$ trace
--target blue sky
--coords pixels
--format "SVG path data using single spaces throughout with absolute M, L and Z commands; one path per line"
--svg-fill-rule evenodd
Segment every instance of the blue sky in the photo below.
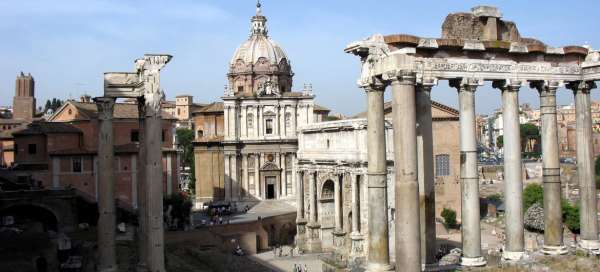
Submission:
M 36 95 L 41 106 L 48 97 L 78 98 L 83 92 L 96 96 L 102 92 L 102 73 L 108 71 L 129 71 L 133 69 L 133 60 L 145 53 L 169 53 L 175 57 L 163 71 L 161 83 L 169 99 L 179 94 L 193 94 L 196 102 L 208 102 L 219 100 L 226 82 L 227 63 L 236 48 L 247 38 L 250 18 L 255 12 L 255 0 L 179 0 L 165 1 L 141 0 L 1 0 L 0 5 L 0 34 L 3 38 L 0 47 L 0 105 L 12 105 L 15 76 L 21 71 L 32 73 L 36 80 Z M 565 0 L 525 1 L 404 1 L 331 0 L 327 1 L 299 0 L 263 0 L 263 14 L 267 16 L 270 36 L 284 47 L 291 61 L 294 72 L 294 90 L 300 90 L 304 83 L 312 83 L 318 103 L 342 114 L 353 114 L 365 109 L 365 95 L 355 84 L 359 71 L 359 63 L 356 57 L 342 53 L 347 43 L 378 33 L 386 34 L 403 33 L 427 37 L 439 37 L 443 20 L 448 13 L 466 11 L 475 5 L 488 4 L 500 7 L 505 19 L 515 21 L 523 37 L 535 37 L 552 46 L 577 45 L 589 44 L 600 49 L 600 17 L 589 11 L 600 6 L 597 1 L 570 1 L 567 6 Z M 487 113 L 500 106 L 500 92 L 487 86 L 476 92 L 478 113 Z M 457 107 L 457 93 L 443 82 L 433 92 L 433 98 L 443 103 Z M 521 89 L 520 101 L 538 105 L 537 93 L 530 89 Z M 572 94 L 565 90 L 560 90 L 559 104 L 571 104 Z

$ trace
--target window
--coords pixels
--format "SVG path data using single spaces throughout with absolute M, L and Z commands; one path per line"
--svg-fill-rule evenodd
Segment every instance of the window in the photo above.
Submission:
M 435 170 L 436 176 L 449 176 L 450 174 L 449 159 L 449 155 L 447 154 L 439 154 L 441 155 L 436 155 L 435 160 L 435 165 L 436 169 Z
M 291 133 L 291 115 L 289 112 L 285 114 L 285 124 L 286 134 L 290 135 Z
M 73 157 L 72 160 L 72 172 L 81 173 L 82 171 L 82 158 L 80 157 Z
M 268 135 L 273 134 L 273 119 L 266 119 L 265 123 L 266 129 L 266 134 Z
M 131 141 L 132 142 L 139 142 L 139 131 L 137 130 L 132 130 L 130 135 Z
M 238 86 L 237 89 L 238 93 L 243 93 L 244 87 L 242 86 Z
M 36 144 L 29 144 L 28 147 L 28 154 L 33 155 L 37 153 L 37 148 Z
M 166 132 L 167 131 L 163 130 L 161 132 L 161 141 L 164 142 L 165 142 L 166 136 Z
M 177 115 L 180 115 L 181 114 L 181 110 L 179 107 L 177 110 Z
M 205 135 L 203 135 L 203 130 L 198 130 L 197 133 L 197 138 L 201 138 Z

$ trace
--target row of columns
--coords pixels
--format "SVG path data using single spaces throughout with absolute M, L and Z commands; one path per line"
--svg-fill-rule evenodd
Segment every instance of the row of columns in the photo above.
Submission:
M 145 104 L 143 99 L 139 99 L 140 123 L 140 142 L 139 155 L 141 164 L 140 177 L 137 183 L 139 224 L 138 233 L 138 270 L 143 271 L 165 271 L 164 264 L 163 200 L 162 142 L 162 118 L 160 114 L 160 104 Z M 115 172 L 114 163 L 114 147 L 113 114 L 115 102 L 115 98 L 101 97 L 95 99 L 99 115 L 98 176 L 98 205 L 99 209 L 98 230 L 98 270 L 105 272 L 117 271 L 115 240 L 116 221 L 114 189 Z
M 297 216 L 296 220 L 297 226 L 296 244 L 299 248 L 313 252 L 317 252 L 321 251 L 320 227 L 317 206 L 317 190 L 316 171 L 297 171 Z M 363 237 L 360 231 L 360 187 L 359 176 L 353 174 L 350 179 L 351 185 L 352 203 L 351 210 L 352 214 L 351 223 L 351 232 L 350 237 L 352 242 L 350 254 L 352 256 L 360 257 L 363 253 L 362 243 Z M 346 234 L 342 227 L 343 215 L 342 209 L 343 205 L 342 201 L 343 187 L 343 177 L 341 174 L 338 180 L 334 181 L 334 207 L 335 211 L 334 216 L 334 247 L 340 247 L 335 241 L 343 241 Z M 305 178 L 308 176 L 309 185 L 308 196 L 308 204 L 309 208 L 308 219 L 306 218 L 305 207 Z
M 394 160 L 396 179 L 395 187 L 396 271 L 420 271 L 423 265 L 435 264 L 435 200 L 433 183 L 432 152 L 430 83 L 416 84 L 414 74 L 401 72 L 385 82 L 376 79 L 365 87 L 368 102 L 367 127 L 369 191 L 369 253 L 367 259 L 367 271 L 383 271 L 390 270 L 387 224 L 377 224 L 387 221 L 385 154 L 383 99 L 385 85 L 391 85 L 393 93 Z M 458 90 L 460 115 L 460 174 L 462 190 L 462 239 L 463 255 L 461 263 L 466 266 L 481 266 L 486 264 L 481 248 L 479 185 L 477 161 L 475 95 L 476 88 L 482 84 L 479 80 L 467 78 L 452 79 L 449 84 Z M 524 251 L 524 237 L 522 192 L 523 188 L 521 155 L 518 92 L 525 82 L 518 80 L 494 81 L 493 87 L 502 90 L 503 111 L 505 132 L 504 139 L 504 193 L 506 201 L 506 241 L 503 253 L 504 259 L 513 260 L 522 259 Z M 556 91 L 559 82 L 547 82 L 535 81 L 530 84 L 540 92 L 542 123 L 542 135 L 545 224 L 545 243 L 543 251 L 549 254 L 566 254 L 562 236 L 562 224 L 560 175 L 556 117 Z M 567 85 L 575 94 L 577 113 L 577 135 L 578 175 L 581 188 L 581 218 L 582 238 L 579 246 L 588 249 L 598 249 L 598 231 L 597 227 L 595 175 L 593 167 L 590 103 L 589 90 L 596 86 L 588 82 L 575 82 Z M 413 220 L 419 216 L 422 220 Z

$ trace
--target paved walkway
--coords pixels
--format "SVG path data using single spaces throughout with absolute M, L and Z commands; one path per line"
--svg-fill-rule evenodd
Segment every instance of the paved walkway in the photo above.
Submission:
M 305 264 L 308 271 L 306 272 L 318 272 L 322 271 L 322 263 L 319 258 L 320 254 L 304 254 L 299 256 L 289 257 L 291 256 L 275 257 L 272 251 L 268 251 L 254 255 L 248 257 L 277 271 L 293 271 L 294 265 L 300 265 L 304 267 Z M 289 248 L 284 248 L 283 252 L 285 253 L 289 252 Z
M 230 223 L 240 223 L 256 221 L 258 220 L 258 217 L 265 218 L 296 212 L 296 208 L 288 203 L 290 202 L 286 200 L 266 200 L 260 202 L 245 213 L 241 213 L 223 217 L 224 222 L 227 222 L 228 219 Z M 197 212 L 193 214 L 194 225 L 199 225 L 204 218 L 208 223 L 209 219 L 204 213 Z

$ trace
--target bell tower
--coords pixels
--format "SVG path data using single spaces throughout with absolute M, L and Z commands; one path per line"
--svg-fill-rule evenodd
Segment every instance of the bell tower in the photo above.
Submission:
M 35 83 L 33 77 L 29 74 L 25 75 L 22 71 L 17 77 L 15 87 L 15 95 L 13 101 L 13 119 L 22 119 L 27 121 L 31 121 L 34 117 L 36 108 L 35 93 Z

